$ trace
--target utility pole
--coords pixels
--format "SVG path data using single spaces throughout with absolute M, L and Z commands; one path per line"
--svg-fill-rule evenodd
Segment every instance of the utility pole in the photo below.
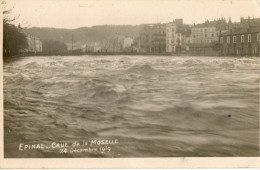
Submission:
M 72 35 L 72 52 L 73 50 L 73 46 L 74 40 L 73 33 Z

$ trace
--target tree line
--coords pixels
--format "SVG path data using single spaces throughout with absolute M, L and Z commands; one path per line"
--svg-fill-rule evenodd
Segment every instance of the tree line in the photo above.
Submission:
M 13 7 L 7 7 L 7 1 L 5 0 L 0 0 L 2 8 L 3 8 L 3 56 L 4 58 L 12 56 L 15 56 L 21 53 L 21 51 L 28 48 L 28 42 L 27 35 L 21 31 L 22 29 L 20 25 L 20 23 L 18 27 L 13 24 L 14 21 L 18 19 L 19 16 L 12 17 L 10 14 L 11 14 Z M 47 40 L 43 42 L 42 43 L 42 52 L 46 54 L 53 54 L 66 53 L 67 51 L 67 47 L 65 43 L 59 41 L 51 40 Z
M 4 21 L 3 26 L 3 55 L 4 57 L 13 56 L 19 54 L 20 50 L 21 50 L 28 47 L 27 39 L 26 38 L 25 34 L 20 33 L 18 29 L 15 25 L 9 23 L 5 23 Z
M 19 51 L 24 48 L 27 48 L 28 45 L 27 40 L 25 35 L 19 32 L 18 28 L 13 24 L 11 23 L 17 19 L 17 17 L 11 17 L 11 15 L 10 14 L 13 8 L 8 8 L 5 6 L 8 6 L 6 1 L 4 0 L 2 0 L 1 3 L 2 8 L 3 12 L 3 57 L 6 57 L 15 55 L 19 54 Z

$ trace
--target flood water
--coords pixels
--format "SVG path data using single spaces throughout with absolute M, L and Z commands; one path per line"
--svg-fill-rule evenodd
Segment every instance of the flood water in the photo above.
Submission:
M 169 157 L 254 156 L 259 156 L 259 58 L 207 57 L 140 56 L 61 56 L 49 57 L 26 57 L 12 60 L 4 63 L 4 132 L 5 158 L 18 157 L 152 157 Z M 72 142 L 92 139 L 105 140 L 103 139 L 117 140 L 119 144 L 111 145 L 111 151 L 102 153 L 98 152 L 60 153 L 55 149 L 19 150 L 20 144 L 42 144 L 46 146 L 52 145 L 52 142 Z

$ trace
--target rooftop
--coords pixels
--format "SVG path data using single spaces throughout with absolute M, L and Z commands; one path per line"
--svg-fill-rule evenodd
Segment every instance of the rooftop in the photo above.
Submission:
M 231 29 L 221 34 L 221 35 L 225 35 L 238 34 L 253 33 L 259 32 L 260 34 L 260 26 L 251 26 L 249 27 L 239 27 Z

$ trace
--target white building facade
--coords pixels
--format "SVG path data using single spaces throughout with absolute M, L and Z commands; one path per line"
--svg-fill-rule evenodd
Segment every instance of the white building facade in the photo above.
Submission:
M 132 46 L 133 42 L 133 38 L 129 37 L 126 37 L 124 40 L 123 44 L 123 48 L 128 48 Z
M 175 52 L 176 50 L 177 39 L 176 32 L 177 28 L 176 23 L 173 22 L 171 23 L 166 24 L 166 52 L 171 53 L 171 52 Z
M 39 38 L 37 38 L 27 33 L 25 33 L 27 40 L 28 46 L 27 48 L 22 50 L 21 52 L 26 52 L 41 53 L 42 51 L 42 43 Z
M 193 43 L 212 43 L 210 42 L 218 41 L 219 32 L 216 29 L 216 27 L 210 26 L 204 27 L 206 26 L 202 27 L 196 27 L 196 26 L 191 29 L 192 44 Z
M 166 52 L 169 53 L 177 53 L 184 52 L 187 50 L 186 45 L 186 37 L 190 35 L 188 27 L 188 25 L 183 24 L 183 23 L 182 19 L 175 19 L 173 22 L 166 24 Z

